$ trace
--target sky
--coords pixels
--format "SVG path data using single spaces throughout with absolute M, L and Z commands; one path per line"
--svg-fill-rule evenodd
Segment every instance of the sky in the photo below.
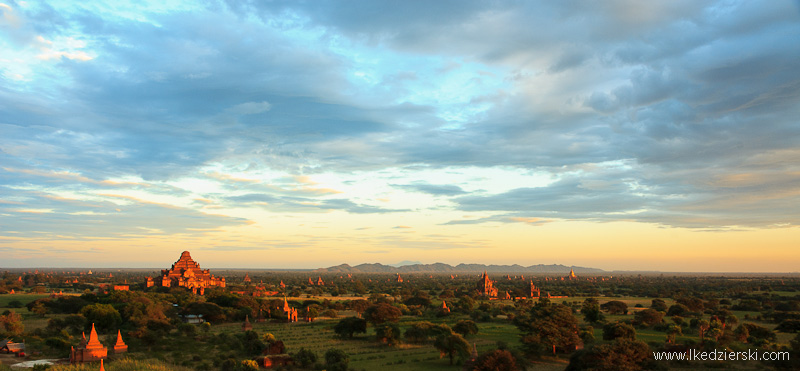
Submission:
M 257 268 L 316 268 L 342 264 L 416 262 L 577 265 L 604 269 L 704 272 L 797 272 L 800 257 L 800 1 L 641 1 L 635 0 L 535 2 L 519 1 L 129 1 L 97 2 L 0 0 L 0 267 L 168 267 L 186 249 L 204 267 Z

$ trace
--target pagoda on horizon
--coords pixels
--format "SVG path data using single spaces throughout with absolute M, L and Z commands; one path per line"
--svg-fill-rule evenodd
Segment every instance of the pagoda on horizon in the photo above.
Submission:
M 217 287 L 226 288 L 226 281 L 224 277 L 216 277 L 210 274 L 208 269 L 203 270 L 191 257 L 189 251 L 183 251 L 178 261 L 175 262 L 170 269 L 160 271 L 162 276 L 154 280 L 151 276 L 146 278 L 146 287 L 160 286 L 163 287 L 185 287 L 195 293 L 203 295 L 206 288 Z

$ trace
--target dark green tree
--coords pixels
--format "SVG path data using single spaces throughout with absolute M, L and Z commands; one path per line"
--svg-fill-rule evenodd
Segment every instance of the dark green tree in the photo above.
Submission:
M 116 330 L 122 322 L 122 318 L 119 312 L 112 306 L 108 304 L 92 304 L 81 309 L 80 314 L 84 316 L 88 323 L 94 323 L 97 329 L 101 331 L 109 331 Z
M 648 327 L 658 324 L 663 322 L 664 313 L 653 309 L 648 308 L 640 311 L 637 311 L 634 316 L 634 323 L 639 326 Z
M 634 327 L 627 323 L 618 321 L 614 323 L 609 323 L 603 326 L 603 340 L 628 339 L 636 340 L 636 333 Z
M 472 335 L 477 334 L 479 330 L 477 326 L 474 321 L 468 320 L 459 320 L 453 328 L 453 331 L 465 337 Z
M 541 355 L 549 351 L 555 352 L 558 348 L 564 351 L 573 351 L 579 342 L 577 320 L 568 306 L 560 304 L 555 305 L 540 303 L 515 318 L 514 323 L 522 331 L 521 340 L 523 347 L 528 355 Z
M 650 350 L 647 344 L 638 340 L 621 338 L 610 343 L 595 344 L 582 350 L 575 352 L 570 358 L 570 362 L 565 371 L 591 370 L 600 371 L 637 371 L 642 369 L 644 365 L 651 357 Z
M 376 327 L 376 337 L 378 341 L 392 346 L 396 345 L 399 341 L 401 334 L 400 330 L 397 324 L 393 323 L 384 323 Z
M 607 311 L 608 313 L 613 315 L 622 314 L 627 314 L 628 308 L 627 304 L 621 301 L 610 301 L 601 305 L 600 308 Z
M 244 333 L 242 340 L 242 345 L 247 355 L 253 356 L 258 355 L 262 353 L 266 346 L 261 340 L 261 338 L 256 331 L 249 330 Z
M 510 351 L 497 349 L 480 355 L 476 360 L 473 367 L 468 370 L 472 371 L 516 371 L 523 370 L 517 365 L 517 360 Z
M 347 337 L 352 338 L 355 333 L 366 333 L 367 323 L 365 319 L 353 317 L 348 317 L 339 321 L 334 327 L 334 332 L 338 335 L 343 338 Z
M 325 358 L 326 369 L 330 371 L 344 371 L 348 370 L 349 362 L 349 357 L 347 353 L 342 350 L 334 348 L 332 348 L 325 352 L 324 358 Z
M 669 309 L 666 303 L 663 299 L 652 299 L 650 308 L 659 311 L 665 312 Z
M 587 298 L 583 303 L 581 310 L 581 313 L 586 321 L 594 324 L 603 320 L 603 316 L 600 310 L 600 306 L 598 300 L 594 298 Z
M 303 368 L 308 368 L 314 365 L 317 361 L 317 357 L 316 353 L 312 351 L 305 348 L 301 348 L 298 352 L 292 355 L 292 359 L 299 365 Z
M 436 338 L 434 342 L 434 347 L 441 352 L 439 353 L 443 356 L 448 355 L 451 366 L 454 363 L 454 359 L 456 355 L 463 357 L 467 356 L 469 353 L 469 344 L 461 335 L 454 333 L 447 335 L 441 335 Z
M 375 325 L 381 324 L 387 322 L 397 322 L 402 313 L 398 308 L 386 303 L 381 303 L 368 307 L 364 314 L 364 318 L 369 322 Z

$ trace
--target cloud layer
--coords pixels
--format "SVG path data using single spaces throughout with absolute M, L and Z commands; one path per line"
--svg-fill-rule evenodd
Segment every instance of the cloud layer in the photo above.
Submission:
M 800 64 L 800 13 L 796 2 L 609 1 L 602 4 L 580 1 L 545 4 L 508 1 L 373 2 L 365 1 L 290 3 L 222 1 L 106 6 L 93 4 L 7 2 L 0 4 L 0 187 L 0 224 L 17 236 L 105 237 L 158 233 L 192 233 L 247 224 L 250 217 L 234 215 L 230 209 L 250 209 L 273 213 L 386 214 L 416 212 L 442 213 L 437 224 L 520 223 L 537 226 L 554 220 L 631 221 L 703 229 L 771 228 L 800 225 Z M 547 182 L 491 184 L 480 169 L 541 176 Z M 468 221 L 450 217 L 461 212 L 481 215 Z M 309 184 L 299 177 L 327 179 L 325 184 Z M 442 175 L 436 179 L 420 175 L 422 170 Z

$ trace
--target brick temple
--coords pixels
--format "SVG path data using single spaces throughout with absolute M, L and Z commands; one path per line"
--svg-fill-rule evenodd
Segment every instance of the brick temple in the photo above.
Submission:
M 76 348 L 72 348 L 70 352 L 70 363 L 90 362 L 100 360 L 101 360 L 107 357 L 108 349 L 100 343 L 93 323 L 88 342 L 84 334 L 80 345 Z
M 478 282 L 477 287 L 477 291 L 482 295 L 490 297 L 497 297 L 498 292 L 498 288 L 494 287 L 494 281 L 489 278 L 487 272 L 485 271 Z
M 113 349 L 114 354 L 118 354 L 127 352 L 128 350 L 128 346 L 124 342 L 121 335 L 121 331 L 119 329 L 118 331 L 117 338 L 114 346 Z
M 216 277 L 210 274 L 208 269 L 204 270 L 200 268 L 199 264 L 192 259 L 188 251 L 184 251 L 181 255 L 178 261 L 175 262 L 170 269 L 160 271 L 162 276 L 155 279 L 151 277 L 147 277 L 146 284 L 147 287 L 159 286 L 164 287 L 185 287 L 191 290 L 195 293 L 203 294 L 206 288 L 217 287 L 226 287 L 226 281 L 224 277 Z

